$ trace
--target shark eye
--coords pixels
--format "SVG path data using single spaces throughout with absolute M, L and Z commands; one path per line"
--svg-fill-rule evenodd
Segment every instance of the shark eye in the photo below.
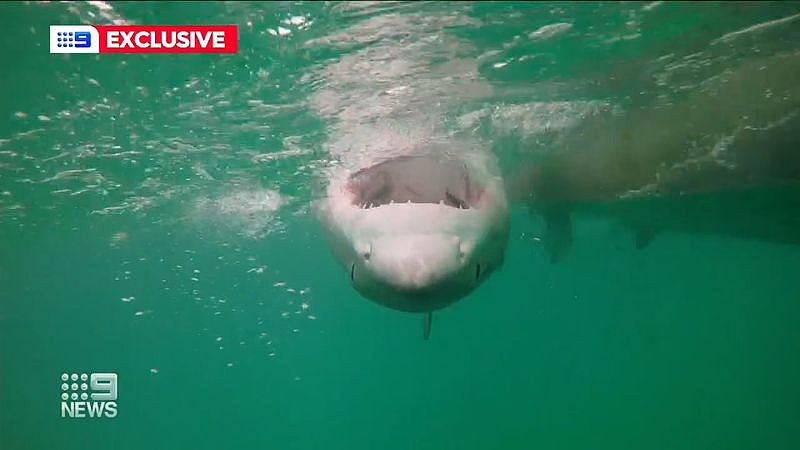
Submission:
M 354 274 L 355 264 L 353 263 L 351 267 L 351 274 L 350 272 L 351 281 L 354 281 Z
M 481 271 L 481 267 L 480 264 L 477 264 L 476 267 L 476 271 L 475 276 L 476 280 L 480 278 Z

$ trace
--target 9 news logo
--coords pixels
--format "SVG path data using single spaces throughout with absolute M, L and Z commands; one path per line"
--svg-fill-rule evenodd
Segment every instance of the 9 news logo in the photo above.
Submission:
M 99 35 L 98 31 L 94 26 L 50 26 L 50 53 L 99 53 Z
M 238 27 L 234 25 L 51 25 L 49 39 L 50 53 L 238 53 Z
M 80 418 L 90 417 L 95 418 L 105 417 L 110 419 L 117 416 L 117 373 L 93 373 L 89 374 L 63 373 L 61 377 L 61 417 Z

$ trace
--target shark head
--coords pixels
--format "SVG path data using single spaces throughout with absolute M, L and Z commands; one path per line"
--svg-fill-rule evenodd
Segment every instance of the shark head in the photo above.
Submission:
M 381 163 L 353 174 L 343 183 L 330 187 L 322 217 L 335 254 L 347 271 L 354 288 L 364 296 L 382 305 L 407 312 L 428 312 L 444 307 L 467 295 L 485 280 L 491 272 L 501 265 L 508 238 L 508 213 L 505 197 L 500 182 L 473 169 L 464 163 L 420 157 L 403 157 Z

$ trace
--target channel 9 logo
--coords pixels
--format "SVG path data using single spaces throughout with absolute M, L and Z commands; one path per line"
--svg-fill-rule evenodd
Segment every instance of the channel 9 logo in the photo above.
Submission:
M 49 39 L 50 47 L 50 53 L 99 53 L 99 32 L 95 27 L 87 25 L 59 25 L 57 26 L 50 26 L 50 35 Z
M 117 384 L 118 378 L 116 373 L 70 373 L 62 373 L 61 378 L 61 417 L 80 418 L 98 418 L 103 417 L 112 418 L 117 416 Z
M 238 49 L 238 27 L 234 25 L 50 25 L 49 46 L 51 54 L 76 53 L 236 53 Z

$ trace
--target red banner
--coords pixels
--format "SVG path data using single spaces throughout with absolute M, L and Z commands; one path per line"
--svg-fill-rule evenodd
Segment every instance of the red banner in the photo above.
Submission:
M 190 25 L 186 26 L 158 25 L 94 25 L 99 34 L 99 53 L 236 53 L 238 49 L 238 27 L 234 25 Z

